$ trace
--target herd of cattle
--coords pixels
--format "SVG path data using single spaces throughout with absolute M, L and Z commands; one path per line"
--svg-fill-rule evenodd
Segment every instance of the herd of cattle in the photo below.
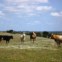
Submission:
M 47 36 L 49 37 L 48 38 L 55 40 L 56 44 L 58 45 L 56 46 L 60 46 L 60 45 L 62 42 L 62 35 L 51 34 Z M 4 40 L 7 42 L 5 43 L 9 43 L 10 39 L 13 39 L 13 36 L 7 35 L 0 35 L 0 43 L 3 39 Z M 33 42 L 33 44 L 36 39 L 36 34 L 37 33 L 33 32 L 31 33 L 30 34 L 30 40 L 34 41 Z M 25 33 L 21 34 L 20 38 L 22 43 L 23 42 L 25 41 Z
M 6 44 L 8 44 L 11 38 L 12 40 L 13 38 L 13 36 L 7 35 L 0 35 L 0 42 L 3 40 L 7 41 L 6 42 Z M 33 44 L 36 39 L 36 34 L 37 33 L 34 32 L 30 33 L 30 40 L 33 40 Z M 23 42 L 25 41 L 25 33 L 21 34 L 20 38 L 22 43 Z

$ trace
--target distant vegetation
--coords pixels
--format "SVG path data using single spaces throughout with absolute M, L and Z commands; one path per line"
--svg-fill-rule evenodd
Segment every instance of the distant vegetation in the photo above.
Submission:
M 39 37 L 46 37 L 47 39 L 48 35 L 48 34 L 52 34 L 50 33 L 62 35 L 62 31 L 34 31 L 37 35 Z M 6 31 L 2 31 L 5 32 L 14 34 L 18 33 L 16 34 L 20 34 L 24 32 L 27 34 L 25 35 L 31 35 L 29 34 L 33 31 L 16 31 L 12 30 L 8 30 Z

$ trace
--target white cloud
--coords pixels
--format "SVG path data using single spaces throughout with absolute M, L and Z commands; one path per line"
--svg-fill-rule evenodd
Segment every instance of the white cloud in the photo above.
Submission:
M 54 16 L 62 16 L 62 13 L 60 12 L 51 12 L 51 15 Z
M 31 3 L 37 3 L 35 2 L 40 3 L 48 3 L 48 0 L 6 0 L 6 2 L 11 3 L 22 3 L 26 4 Z
M 7 7 L 5 7 L 5 11 L 6 10 L 10 12 L 17 12 L 19 10 L 14 7 L 10 6 Z
M 52 10 L 52 7 L 50 6 L 38 6 L 36 9 L 36 10 L 41 11 L 47 11 Z
M 37 12 L 42 11 L 49 11 L 53 9 L 51 6 L 37 6 L 33 5 L 35 6 L 31 5 L 33 6 L 29 5 L 31 6 L 25 5 L 19 5 L 15 6 L 9 6 L 5 7 L 4 11 L 5 10 L 7 10 L 9 12 L 17 13 L 21 14 L 22 13 L 29 14 L 31 16 L 36 14 Z
M 33 0 L 36 2 L 44 3 L 48 3 L 48 0 Z
M 36 15 L 34 14 L 38 12 L 41 11 L 48 11 L 52 9 L 52 7 L 50 6 L 39 6 L 40 3 L 48 3 L 48 0 L 5 0 L 5 5 L 4 10 L 5 10 L 9 12 L 16 13 L 14 14 L 19 14 L 24 13 L 31 16 Z M 37 12 L 35 12 L 36 10 Z M 38 3 L 38 4 L 37 5 L 37 3 Z
M 9 3 L 16 2 L 26 2 L 30 0 L 6 0 L 6 2 L 11 2 Z
M 5 15 L 1 10 L 0 12 L 0 17 Z

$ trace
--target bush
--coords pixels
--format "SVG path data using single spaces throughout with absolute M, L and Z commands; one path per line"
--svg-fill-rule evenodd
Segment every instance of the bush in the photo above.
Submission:
M 43 33 L 43 37 L 48 37 L 49 32 L 45 31 Z

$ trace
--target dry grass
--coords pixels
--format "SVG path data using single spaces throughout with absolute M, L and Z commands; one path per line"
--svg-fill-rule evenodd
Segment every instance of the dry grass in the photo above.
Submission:
M 5 42 L 6 41 L 2 41 L 0 44 L 0 47 L 2 46 L 6 47 L 11 46 L 17 46 L 18 47 L 19 45 L 19 48 L 0 48 L 0 58 L 0 62 L 62 62 L 62 44 L 60 48 L 57 48 L 57 47 L 54 41 L 53 40 L 41 37 L 37 37 L 37 39 L 35 43 L 33 44 L 30 40 L 28 35 L 26 38 L 26 40 L 22 45 L 20 39 L 20 34 L 12 34 L 4 33 L 0 33 L 0 34 L 5 35 L 13 35 L 14 39 L 9 41 L 11 42 L 7 45 Z M 27 46 L 32 47 L 42 47 L 40 48 L 34 48 L 24 49 L 20 49 L 22 46 L 22 48 L 25 47 L 27 48 Z M 55 49 L 57 50 L 54 50 Z

